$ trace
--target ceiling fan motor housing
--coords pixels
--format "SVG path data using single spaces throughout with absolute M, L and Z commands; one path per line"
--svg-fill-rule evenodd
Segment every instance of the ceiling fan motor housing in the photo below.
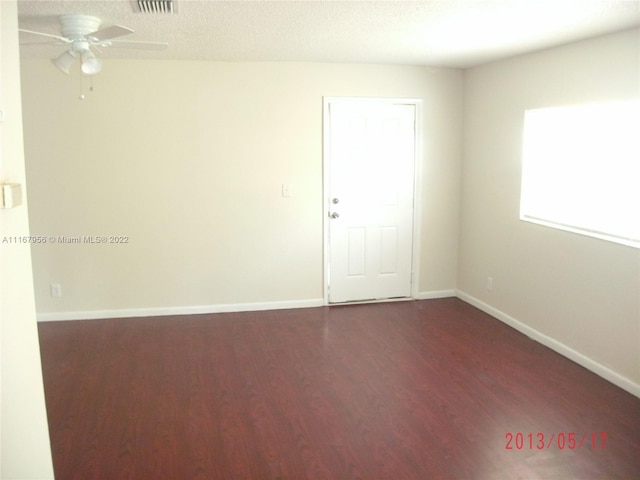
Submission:
M 83 39 L 91 33 L 95 32 L 99 29 L 101 22 L 99 18 L 87 15 L 71 14 L 58 16 L 61 26 L 62 35 L 71 40 L 76 40 Z

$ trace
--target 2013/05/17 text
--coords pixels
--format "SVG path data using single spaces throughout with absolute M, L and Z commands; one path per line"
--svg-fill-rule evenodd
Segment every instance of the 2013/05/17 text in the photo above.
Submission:
M 607 432 L 594 432 L 589 434 L 585 433 L 580 435 L 574 432 L 562 432 L 546 435 L 542 432 L 533 433 L 511 432 L 506 432 L 505 437 L 506 441 L 505 450 L 521 450 L 525 449 L 532 450 L 541 450 L 556 447 L 560 450 L 574 450 L 582 448 L 600 449 L 604 450 L 607 437 Z

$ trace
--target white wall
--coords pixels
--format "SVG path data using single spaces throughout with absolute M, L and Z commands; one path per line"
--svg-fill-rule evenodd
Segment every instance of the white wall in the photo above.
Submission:
M 190 307 L 303 304 L 323 301 L 322 96 L 371 96 L 420 98 L 424 100 L 424 142 L 421 264 L 419 274 L 419 292 L 454 291 L 456 278 L 462 111 L 462 71 L 400 66 L 275 63 L 230 63 L 155 61 L 105 61 L 103 72 L 94 78 L 95 91 L 79 102 L 80 77 L 62 75 L 47 61 L 23 61 L 22 72 L 27 172 L 31 188 L 31 229 L 36 235 L 128 235 L 128 245 L 40 245 L 33 248 L 36 300 L 40 318 L 107 315 L 156 312 L 187 311 Z M 62 284 L 62 298 L 51 298 L 49 284 Z M 293 198 L 281 198 L 282 183 L 293 184 Z
M 598 38 L 482 66 L 465 71 L 464 155 L 462 181 L 462 204 L 458 286 L 463 297 L 510 321 L 523 330 L 602 374 L 640 396 L 640 251 L 633 248 L 519 221 L 520 161 L 524 109 L 592 102 L 613 101 L 640 97 L 640 44 L 638 31 L 634 30 Z M 493 292 L 485 288 L 487 277 L 493 277 Z
M 0 476 L 3 480 L 54 479 L 48 433 L 36 322 L 30 251 L 28 244 L 5 243 L 4 239 L 29 235 L 26 197 L 24 204 L 15 208 L 0 210 L 0 285 Z M 4 121 L 0 122 L 0 181 L 25 184 L 24 157 L 22 138 L 17 23 L 17 9 L 15 1 L 0 1 L 0 108 L 4 113 Z

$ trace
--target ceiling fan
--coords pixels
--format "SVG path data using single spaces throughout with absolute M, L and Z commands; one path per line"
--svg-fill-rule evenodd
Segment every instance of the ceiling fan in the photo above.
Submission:
M 57 68 L 68 76 L 71 66 L 78 57 L 81 63 L 81 72 L 85 75 L 94 75 L 100 72 L 102 68 L 102 61 L 96 57 L 92 50 L 94 46 L 98 52 L 100 47 L 118 47 L 153 50 L 162 50 L 169 45 L 164 42 L 130 41 L 112 40 L 116 38 L 133 33 L 132 29 L 119 25 L 115 25 L 100 29 L 101 21 L 98 17 L 80 14 L 66 14 L 58 17 L 61 28 L 61 35 L 57 35 L 24 29 L 18 29 L 22 32 L 52 38 L 58 40 L 51 45 L 69 46 L 67 50 L 52 61 Z

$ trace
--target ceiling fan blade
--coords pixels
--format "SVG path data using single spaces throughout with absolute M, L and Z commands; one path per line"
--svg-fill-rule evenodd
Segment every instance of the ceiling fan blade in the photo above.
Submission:
M 20 32 L 31 34 L 48 37 L 53 38 L 65 43 L 66 44 L 72 43 L 70 40 L 64 37 L 58 35 L 50 34 L 42 32 L 35 31 L 24 29 L 19 29 Z
M 87 35 L 87 36 L 95 39 L 98 41 L 102 41 L 130 34 L 134 32 L 132 29 L 119 25 L 113 25 L 96 31 Z
M 114 47 L 123 48 L 128 48 L 148 50 L 163 50 L 168 47 L 168 43 L 164 42 L 157 42 L 135 41 L 112 41 L 110 46 Z
M 44 46 L 51 46 L 56 47 L 65 46 L 69 45 L 64 43 L 57 41 L 59 42 L 50 42 L 44 41 L 42 42 L 20 42 L 20 46 L 22 47 L 37 46 L 41 47 Z

